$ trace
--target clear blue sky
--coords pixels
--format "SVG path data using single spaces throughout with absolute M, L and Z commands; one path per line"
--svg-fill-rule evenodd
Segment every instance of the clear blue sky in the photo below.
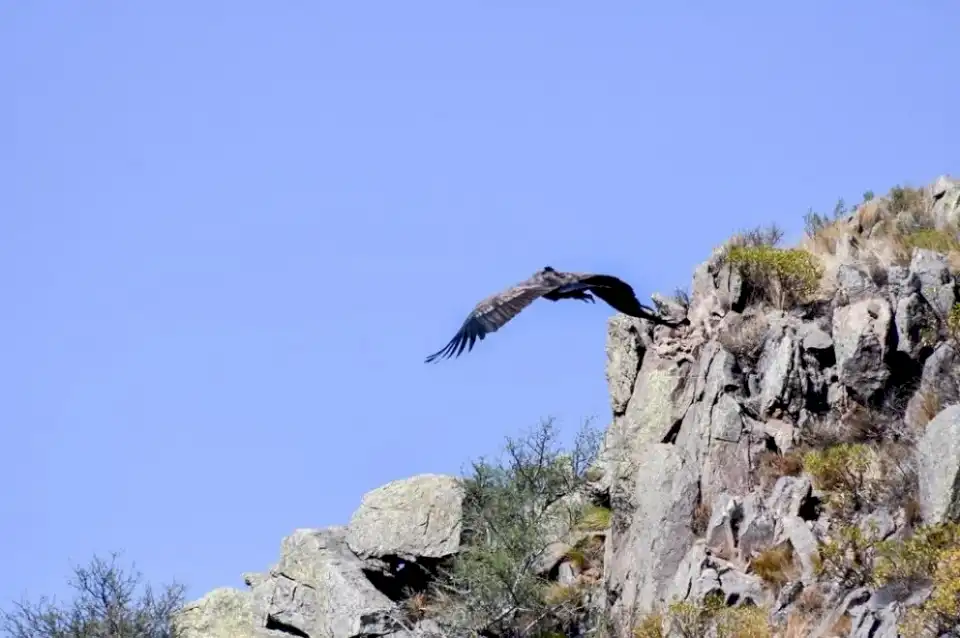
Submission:
M 604 375 L 606 306 L 541 302 L 462 358 L 428 367 L 422 359 L 447 342 L 475 301 L 548 265 L 614 273 L 631 281 L 641 296 L 688 285 L 694 266 L 735 229 L 776 220 L 796 235 L 808 206 L 828 211 L 840 195 L 854 203 L 866 188 L 881 193 L 896 183 L 924 184 L 944 172 L 960 173 L 958 4 L 943 1 L 777 3 L 761 2 L 254 2 L 249 0 L 137 2 L 0 1 L 0 353 L 0 420 L 4 433 L 0 466 L 0 599 L 62 593 L 70 565 L 118 548 L 153 580 L 182 579 L 192 598 L 274 563 L 281 539 L 295 528 L 345 523 L 367 489 L 420 472 L 451 472 L 549 414 L 571 429 L 585 416 L 610 417 Z

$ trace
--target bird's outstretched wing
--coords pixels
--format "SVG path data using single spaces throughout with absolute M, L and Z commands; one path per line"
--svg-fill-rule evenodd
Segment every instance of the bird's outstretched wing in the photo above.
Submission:
M 425 362 L 430 363 L 439 359 L 459 356 L 465 348 L 470 351 L 478 339 L 483 340 L 487 334 L 497 331 L 538 298 L 557 288 L 557 282 L 546 281 L 535 276 L 510 288 L 505 291 L 491 296 L 479 302 L 466 318 L 458 331 L 442 349 L 426 358 Z
M 653 323 L 673 327 L 690 323 L 687 319 L 675 322 L 665 319 L 657 314 L 655 310 L 642 304 L 637 298 L 634 291 L 630 285 L 615 276 L 589 273 L 572 273 L 568 276 L 575 281 L 558 289 L 558 295 L 563 296 L 566 288 L 577 289 L 585 289 L 597 296 L 617 311 L 630 316 L 647 320 Z

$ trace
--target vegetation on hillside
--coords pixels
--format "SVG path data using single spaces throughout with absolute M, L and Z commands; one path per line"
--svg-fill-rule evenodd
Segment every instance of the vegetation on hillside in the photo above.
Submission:
M 75 567 L 68 583 L 76 594 L 71 601 L 62 603 L 43 597 L 36 601 L 24 600 L 15 604 L 11 610 L 0 612 L 0 630 L 9 638 L 177 638 L 172 620 L 173 614 L 183 606 L 184 586 L 177 583 L 165 584 L 158 593 L 147 583 L 143 582 L 142 574 L 132 568 L 126 570 L 117 563 L 117 554 L 112 554 L 109 561 L 95 556 L 88 565 Z
M 508 438 L 500 458 L 475 460 L 465 478 L 463 549 L 432 587 L 425 603 L 431 616 L 454 635 L 533 635 L 565 631 L 583 621 L 587 611 L 586 586 L 600 578 L 595 567 L 601 559 L 595 534 L 609 525 L 609 509 L 583 498 L 588 468 L 598 452 L 600 432 L 585 423 L 566 452 L 558 442 L 558 431 L 553 420 L 546 420 L 520 438 Z M 573 582 L 559 583 L 546 558 L 556 551 L 572 563 L 581 576 Z

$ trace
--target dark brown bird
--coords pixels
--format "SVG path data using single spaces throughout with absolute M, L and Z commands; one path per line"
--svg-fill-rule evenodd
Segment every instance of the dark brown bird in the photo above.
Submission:
M 487 334 L 497 331 L 538 298 L 542 297 L 554 302 L 564 299 L 575 299 L 595 304 L 594 294 L 618 312 L 659 324 L 674 327 L 690 324 L 688 318 L 677 322 L 671 322 L 657 315 L 654 310 L 640 303 L 630 285 L 614 276 L 601 274 L 561 272 L 547 266 L 529 278 L 502 292 L 490 296 L 479 302 L 469 314 L 458 331 L 445 347 L 427 357 L 425 362 L 430 363 L 442 358 L 458 357 L 465 348 L 470 352 L 478 339 L 483 340 Z

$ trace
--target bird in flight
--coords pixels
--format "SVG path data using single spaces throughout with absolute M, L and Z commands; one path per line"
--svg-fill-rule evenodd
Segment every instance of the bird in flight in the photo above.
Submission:
M 426 358 L 425 363 L 434 362 L 442 358 L 459 357 L 465 347 L 469 353 L 477 340 L 482 340 L 489 334 L 497 331 L 538 298 L 542 297 L 554 302 L 564 299 L 574 299 L 595 304 L 594 294 L 616 310 L 630 316 L 648 320 L 656 324 L 674 327 L 690 324 L 688 318 L 674 323 L 657 315 L 652 308 L 646 307 L 638 301 L 631 286 L 617 277 L 602 274 L 562 272 L 546 266 L 529 278 L 504 291 L 490 296 L 480 301 L 468 315 L 456 334 L 442 349 Z

